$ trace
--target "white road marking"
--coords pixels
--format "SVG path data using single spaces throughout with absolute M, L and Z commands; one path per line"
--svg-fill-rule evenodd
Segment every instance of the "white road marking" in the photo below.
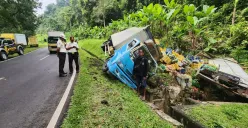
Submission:
M 2 80 L 6 80 L 5 77 L 1 77 L 0 80 L 1 81 Z
M 48 55 L 40 59 L 40 61 L 48 57 L 49 56 L 51 55 Z
M 16 57 L 14 57 L 4 61 L 0 61 L 0 63 L 2 63 L 15 59 L 20 57 L 23 56 L 27 55 L 40 49 L 42 48 L 40 48 L 38 49 L 33 51 L 26 54 L 20 56 L 20 55 Z
M 64 109 L 66 101 L 68 100 L 69 94 L 72 88 L 73 83 L 76 75 L 76 71 L 74 70 L 68 85 L 63 95 L 63 96 L 60 101 L 59 104 L 56 109 L 51 119 L 50 120 L 49 124 L 48 124 L 47 128 L 55 128 L 59 120 L 59 119 L 62 115 L 63 114 L 62 111 Z

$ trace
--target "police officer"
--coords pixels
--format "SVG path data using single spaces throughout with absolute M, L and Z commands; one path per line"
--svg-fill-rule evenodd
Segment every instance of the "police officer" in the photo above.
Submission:
M 59 59 L 59 77 L 63 77 L 67 76 L 67 73 L 64 72 L 64 68 L 66 56 L 66 51 L 67 53 L 66 46 L 66 38 L 64 34 L 61 34 L 58 41 L 57 42 L 57 55 Z
M 69 66 L 70 74 L 74 73 L 73 72 L 73 59 L 74 61 L 76 66 L 76 70 L 77 74 L 79 72 L 79 68 L 78 57 L 79 56 L 78 51 L 78 47 L 79 49 L 77 42 L 74 41 L 74 37 L 70 37 L 70 43 L 68 43 L 66 49 L 68 50 L 69 62 Z
M 138 51 L 139 55 L 134 61 L 134 69 L 133 74 L 135 75 L 137 84 L 137 91 L 141 96 L 142 94 L 142 100 L 145 100 L 146 90 L 145 91 L 146 86 L 146 82 L 148 75 L 148 61 L 146 57 L 145 58 L 143 50 L 140 50 Z

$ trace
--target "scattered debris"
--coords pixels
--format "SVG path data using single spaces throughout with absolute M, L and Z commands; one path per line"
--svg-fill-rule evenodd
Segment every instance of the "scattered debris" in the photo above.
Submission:
M 97 77 L 94 76 L 93 79 L 97 81 Z
M 109 106 L 109 104 L 107 100 L 102 100 L 101 103 L 105 105 Z

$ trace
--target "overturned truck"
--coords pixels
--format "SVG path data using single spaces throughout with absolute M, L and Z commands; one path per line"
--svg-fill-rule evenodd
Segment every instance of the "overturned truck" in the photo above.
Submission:
M 156 73 L 157 67 L 157 61 L 160 59 L 161 55 L 160 51 L 150 31 L 149 26 L 144 27 L 140 28 L 135 27 L 127 29 L 118 33 L 113 34 L 108 41 L 104 42 L 102 46 L 101 47 L 104 52 L 109 54 L 110 57 L 108 58 L 103 66 L 103 71 L 117 78 L 125 84 L 132 88 L 137 88 L 135 80 L 133 77 L 134 58 L 138 57 L 138 50 L 142 49 L 144 52 L 149 64 L 149 76 L 153 75 Z

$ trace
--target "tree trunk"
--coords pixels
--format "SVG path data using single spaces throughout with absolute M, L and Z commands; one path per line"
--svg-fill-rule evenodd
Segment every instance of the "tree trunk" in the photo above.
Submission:
M 236 6 L 235 6 L 233 11 L 232 24 L 233 26 L 235 22 L 236 12 Z
M 106 24 L 105 21 L 105 15 L 103 13 L 103 23 L 104 29 Z
M 106 25 L 105 21 L 105 17 L 104 19 L 104 29 Z

